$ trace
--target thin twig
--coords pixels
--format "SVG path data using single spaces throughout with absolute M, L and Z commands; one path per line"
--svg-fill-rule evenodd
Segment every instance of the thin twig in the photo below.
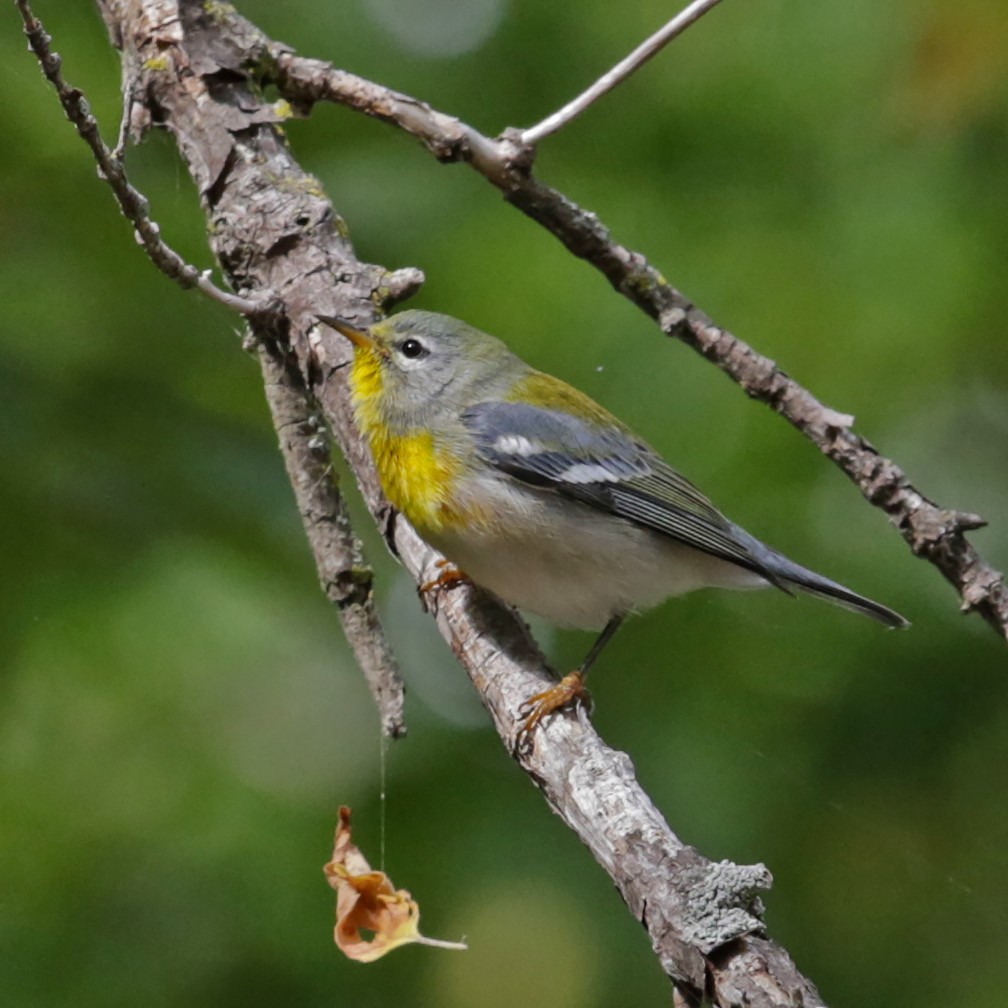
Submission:
M 28 0 L 14 0 L 24 22 L 24 31 L 46 77 L 55 89 L 67 117 L 90 148 L 99 167 L 99 175 L 111 188 L 123 214 L 134 226 L 137 239 L 159 270 L 186 289 L 195 288 L 220 303 L 246 316 L 254 316 L 269 310 L 269 301 L 257 301 L 223 290 L 210 281 L 210 270 L 201 272 L 188 263 L 161 238 L 159 225 L 150 217 L 147 199 L 129 183 L 119 158 L 102 140 L 98 124 L 82 91 L 68 84 L 62 74 L 62 58 L 51 50 L 51 39 L 33 12 Z M 133 101 L 131 96 L 124 99 L 126 110 Z M 120 144 L 126 127 L 120 126 Z
M 267 401 L 306 534 L 314 556 L 322 589 L 338 610 L 343 629 L 378 708 L 383 734 L 392 739 L 406 735 L 403 680 L 377 613 L 373 591 L 373 570 L 364 560 L 362 544 L 353 531 L 342 494 L 332 471 L 330 439 L 317 411 L 313 408 L 302 377 L 291 355 L 261 333 L 250 340 L 262 368 Z
M 654 56 L 666 45 L 718 4 L 721 0 L 695 0 L 685 8 L 582 93 L 558 110 L 535 125 L 520 131 L 520 141 L 526 145 L 533 145 L 558 131 L 633 73 Z

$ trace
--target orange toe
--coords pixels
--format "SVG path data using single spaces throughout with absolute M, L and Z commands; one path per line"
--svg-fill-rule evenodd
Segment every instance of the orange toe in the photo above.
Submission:
M 533 731 L 542 720 L 557 710 L 578 701 L 590 705 L 590 694 L 585 684 L 581 670 L 575 670 L 565 676 L 555 685 L 530 697 L 519 707 L 518 716 L 526 718 L 518 734 L 518 741 L 520 746 L 527 744 Z
M 432 591 L 439 589 L 450 589 L 472 582 L 465 573 L 452 565 L 448 559 L 437 560 L 436 566 L 442 569 L 436 578 L 419 586 L 418 591 L 421 597 Z

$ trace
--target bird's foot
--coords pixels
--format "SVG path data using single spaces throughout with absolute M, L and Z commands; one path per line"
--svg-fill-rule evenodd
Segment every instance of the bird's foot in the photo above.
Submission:
M 441 570 L 437 577 L 419 586 L 417 590 L 421 601 L 425 609 L 429 608 L 427 595 L 435 591 L 452 589 L 464 584 L 472 584 L 471 579 L 461 570 L 453 566 L 447 558 L 437 560 L 435 566 Z
M 525 719 L 516 739 L 518 750 L 525 751 L 531 747 L 531 734 L 542 720 L 557 710 L 579 701 L 587 707 L 591 704 L 590 694 L 585 684 L 583 672 L 579 669 L 566 675 L 555 685 L 530 697 L 519 707 L 518 716 Z

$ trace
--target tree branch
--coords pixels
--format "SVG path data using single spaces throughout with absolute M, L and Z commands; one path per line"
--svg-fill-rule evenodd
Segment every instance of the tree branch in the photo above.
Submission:
M 903 469 L 851 429 L 854 418 L 827 407 L 768 358 L 716 324 L 664 278 L 643 255 L 617 242 L 596 215 L 583 209 L 530 174 L 535 150 L 521 142 L 520 132 L 507 129 L 499 139 L 490 139 L 467 125 L 416 100 L 316 60 L 298 57 L 273 43 L 277 84 L 305 112 L 317 100 L 336 102 L 392 124 L 419 138 L 439 160 L 467 162 L 503 192 L 506 199 L 557 237 L 567 249 L 599 270 L 614 288 L 658 322 L 664 334 L 678 338 L 719 367 L 751 397 L 767 404 L 809 439 L 847 475 L 871 504 L 885 512 L 914 554 L 931 562 L 958 591 L 963 612 L 977 611 L 1000 636 L 1008 640 L 1008 590 L 1003 573 L 988 563 L 963 534 L 987 524 L 981 516 L 934 504 L 912 484 Z
M 99 175 L 110 186 L 123 214 L 134 225 L 136 238 L 157 268 L 184 288 L 197 288 L 213 299 L 247 316 L 255 315 L 265 309 L 263 304 L 218 288 L 211 280 L 209 270 L 201 272 L 187 262 L 161 239 L 159 226 L 150 216 L 147 200 L 128 182 L 119 157 L 103 143 L 98 126 L 82 91 L 69 85 L 62 76 L 62 59 L 50 49 L 51 40 L 33 13 L 27 0 L 14 0 L 22 16 L 25 33 L 45 75 L 56 91 L 67 117 L 90 148 L 98 165 Z M 128 95 L 125 106 L 128 110 L 131 103 Z
M 340 336 L 312 323 L 319 312 L 367 321 L 420 282 L 416 270 L 390 272 L 357 260 L 344 228 L 314 180 L 296 165 L 245 69 L 267 51 L 267 39 L 227 7 L 168 0 L 98 0 L 113 40 L 136 75 L 134 95 L 149 122 L 162 122 L 174 135 L 200 193 L 215 252 L 235 290 L 274 297 L 283 305 L 288 343 L 280 364 L 274 355 L 265 364 L 268 383 L 295 389 L 300 398 L 293 413 L 274 407 L 282 438 L 291 416 L 307 424 L 301 409 L 305 393 L 317 402 L 357 477 L 369 509 L 417 583 L 433 577 L 437 556 L 404 520 L 397 520 L 381 494 L 368 450 L 353 426 L 344 372 L 349 350 Z M 676 984 L 680 1000 L 693 1006 L 708 996 L 722 1006 L 822 1005 L 814 987 L 797 973 L 785 950 L 763 938 L 758 893 L 771 883 L 765 867 L 712 863 L 675 836 L 635 780 L 629 758 L 605 747 L 582 714 L 554 718 L 536 734 L 534 748 L 515 757 L 611 876 L 629 908 L 644 923 L 663 968 Z M 468 670 L 508 747 L 513 751 L 518 727 L 514 712 L 526 696 L 542 686 L 549 673 L 525 629 L 510 610 L 474 589 L 466 588 L 437 598 L 436 623 Z M 293 453 L 315 449 L 300 439 Z M 299 475 L 310 468 L 303 458 L 296 466 Z
M 294 491 L 307 538 L 314 557 L 323 591 L 337 608 L 345 634 L 378 707 L 383 734 L 392 739 L 406 735 L 404 712 L 404 686 L 397 664 L 377 614 L 373 592 L 373 571 L 364 559 L 362 545 L 352 529 L 346 507 L 332 471 L 330 438 L 306 391 L 297 364 L 271 336 L 261 332 L 249 340 L 258 357 L 263 374 L 266 396 L 289 478 Z
M 346 350 L 312 330 L 313 309 L 367 317 L 411 284 L 403 276 L 359 263 L 313 180 L 295 166 L 254 92 L 230 78 L 222 88 L 218 71 L 244 72 L 234 53 L 263 49 L 267 40 L 237 17 L 204 18 L 201 5 L 154 0 L 98 0 L 126 58 L 141 66 L 136 101 L 163 114 L 184 152 L 215 230 L 214 245 L 236 287 L 281 296 L 292 321 L 291 345 L 301 388 L 317 395 L 339 434 L 371 507 L 416 579 L 428 579 L 435 554 L 386 509 L 360 439 L 347 427 L 348 407 L 339 368 Z M 666 971 L 680 984 L 684 1003 L 694 1003 L 704 990 L 719 1004 L 822 1004 L 811 985 L 797 974 L 781 949 L 760 937 L 753 893 L 770 882 L 761 868 L 716 867 L 676 839 L 637 786 L 626 758 L 605 748 L 586 724 L 569 716 L 552 721 L 523 765 L 613 876 L 632 911 L 644 919 Z M 915 552 L 930 558 L 959 590 L 966 609 L 975 608 L 1004 635 L 1008 624 L 1004 579 L 974 552 L 962 533 L 983 523 L 977 516 L 943 510 L 921 496 L 897 467 L 849 430 L 851 419 L 828 409 L 761 355 L 714 325 L 637 254 L 615 243 L 597 220 L 530 176 L 531 152 L 511 135 L 495 142 L 407 97 L 343 75 L 353 85 L 355 106 L 419 135 L 443 160 L 468 160 L 504 191 L 508 198 L 602 271 L 621 292 L 732 376 L 749 394 L 770 404 L 839 464 L 872 503 L 885 509 Z M 441 598 L 436 622 L 465 664 L 506 741 L 513 744 L 516 703 L 539 685 L 545 669 L 519 624 L 493 601 L 466 589 Z M 303 94 L 296 73 L 320 66 L 328 89 L 333 68 L 281 53 L 278 62 L 294 94 Z M 729 881 L 730 903 L 706 916 L 696 906 L 719 873 Z M 616 856 L 631 838 L 642 837 L 637 880 L 622 878 Z M 668 899 L 643 889 L 640 877 L 671 888 Z M 206 130 L 194 139 L 186 130 L 194 122 Z M 262 159 L 257 165 L 241 163 L 246 152 Z
M 258 348 L 267 397 L 283 455 L 324 591 L 338 609 L 345 633 L 378 707 L 383 734 L 394 739 L 405 735 L 403 683 L 375 609 L 372 591 L 373 572 L 364 562 L 361 544 L 352 530 L 346 508 L 331 473 L 329 439 L 316 417 L 300 377 L 262 326 L 273 328 L 281 322 L 277 303 L 244 298 L 218 288 L 209 278 L 210 271 L 198 272 L 161 239 L 158 225 L 149 216 L 147 199 L 129 183 L 120 160 L 134 101 L 135 76 L 124 71 L 124 112 L 116 152 L 108 151 L 83 93 L 63 79 L 61 58 L 50 50 L 51 40 L 25 0 L 14 0 L 23 18 L 28 41 L 72 124 L 91 149 L 103 179 L 109 183 L 124 215 L 135 225 L 137 239 L 158 269 L 185 289 L 194 287 L 209 297 L 241 313 L 261 329 L 253 344 Z M 388 277 L 389 297 L 408 297 L 424 279 L 419 270 L 403 270 Z

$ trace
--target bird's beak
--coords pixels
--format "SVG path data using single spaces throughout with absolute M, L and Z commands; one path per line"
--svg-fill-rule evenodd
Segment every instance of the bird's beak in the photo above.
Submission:
M 317 320 L 336 330 L 351 341 L 356 346 L 364 349 L 377 350 L 377 345 L 367 332 L 358 328 L 346 321 L 337 317 L 317 315 Z

